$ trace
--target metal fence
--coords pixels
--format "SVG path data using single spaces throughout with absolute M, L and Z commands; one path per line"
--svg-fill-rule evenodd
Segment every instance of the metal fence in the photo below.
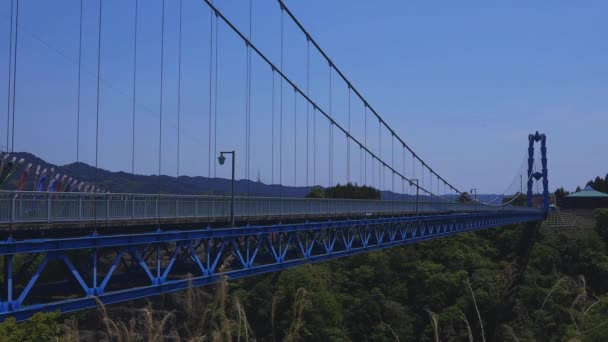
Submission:
M 178 219 L 187 218 L 216 219 L 230 217 L 230 196 L 192 195 L 117 194 L 26 192 L 0 191 L 0 223 L 55 222 L 104 221 L 138 219 Z M 366 200 L 257 197 L 234 197 L 234 210 L 236 218 L 307 216 L 370 215 L 393 213 L 402 214 L 453 212 L 485 212 L 504 211 L 535 212 L 539 209 L 515 206 L 505 206 L 497 207 L 466 203 Z

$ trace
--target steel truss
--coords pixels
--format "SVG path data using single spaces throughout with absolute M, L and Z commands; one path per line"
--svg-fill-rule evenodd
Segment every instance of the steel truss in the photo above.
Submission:
M 10 241 L 0 242 L 0 253 L 4 258 L 4 294 L 0 304 L 0 322 L 11 316 L 23 321 L 37 312 L 59 311 L 66 312 L 95 307 L 98 300 L 107 305 L 185 289 L 191 286 L 200 286 L 217 282 L 222 276 L 233 279 L 291 268 L 299 265 L 334 259 L 350 255 L 411 244 L 436 238 L 503 225 L 542 220 L 544 215 L 539 211 L 454 214 L 433 216 L 378 218 L 374 219 L 315 222 L 297 224 L 180 231 L 165 231 L 127 235 L 93 236 L 74 238 Z M 67 270 L 57 282 L 39 280 L 52 263 L 55 278 L 57 269 Z M 37 288 L 39 295 L 33 295 Z

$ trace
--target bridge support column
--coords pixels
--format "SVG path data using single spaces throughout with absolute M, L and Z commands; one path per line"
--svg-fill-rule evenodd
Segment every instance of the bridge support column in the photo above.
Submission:
M 542 177 L 543 191 L 543 208 L 546 214 L 549 212 L 549 199 L 548 178 L 547 159 L 546 136 L 545 134 L 539 134 L 538 131 L 534 134 L 530 134 L 528 137 L 529 141 L 528 154 L 528 167 L 527 174 L 528 178 L 527 183 L 527 203 L 528 207 L 533 207 L 533 182 L 535 178 L 538 182 Z M 534 145 L 537 141 L 541 143 L 541 160 L 542 168 L 541 172 L 534 172 Z

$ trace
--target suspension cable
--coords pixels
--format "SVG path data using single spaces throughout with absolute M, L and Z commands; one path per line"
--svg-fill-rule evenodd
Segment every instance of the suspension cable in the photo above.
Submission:
M 160 61 L 160 93 L 159 116 L 159 139 L 158 158 L 159 156 L 158 165 L 158 174 L 157 183 L 158 189 L 157 189 L 159 196 L 161 191 L 161 177 L 162 155 L 162 130 L 163 108 L 163 91 L 164 69 L 164 41 L 165 19 L 165 0 L 162 0 L 161 27 L 161 38 Z M 159 216 L 159 211 L 157 207 L 157 216 Z
M 329 111 L 328 113 L 330 117 L 330 129 L 329 131 L 330 137 L 329 146 L 330 144 L 329 157 L 329 187 L 333 186 L 333 128 L 332 109 L 332 66 L 329 62 Z
M 137 33 L 138 23 L 138 8 L 139 0 L 135 0 L 135 9 L 134 32 L 134 40 L 133 63 L 133 88 L 132 111 L 132 163 L 131 167 L 133 180 L 135 179 L 135 135 L 136 113 L 136 94 L 137 72 L 137 49 L 138 37 Z M 80 63 L 79 65 L 79 116 L 80 114 Z M 81 54 L 81 46 L 79 49 L 79 64 L 81 60 L 80 52 Z M 82 12 L 82 0 L 81 1 L 81 14 Z M 82 27 L 82 17 L 81 19 L 81 29 Z
M 364 104 L 364 142 L 366 149 L 367 147 L 367 104 Z M 365 154 L 364 159 L 364 184 L 368 185 L 367 184 L 367 154 Z
M 98 162 L 99 128 L 99 120 L 100 98 L 100 81 L 101 59 L 101 50 L 102 28 L 102 0 L 99 0 L 99 11 L 98 34 L 98 40 L 97 73 L 97 78 L 96 101 L 96 130 L 95 153 L 95 185 L 98 186 Z
M 394 162 L 394 136 L 395 135 L 391 136 L 391 165 L 393 168 L 395 167 Z M 394 196 L 395 191 L 394 172 L 391 175 L 391 185 L 393 194 Z
M 394 172 L 399 176 L 407 180 L 409 179 L 377 157 L 373 152 L 357 139 L 353 136 L 343 127 L 332 119 L 330 115 L 322 109 L 309 97 L 289 78 L 278 68 L 253 44 L 249 41 L 252 51 L 256 53 L 260 58 L 270 66 L 275 68 L 275 69 L 281 78 L 281 82 L 285 81 L 292 87 L 296 88 L 296 91 L 317 110 L 342 132 L 348 135 L 351 140 L 360 146 L 374 159 L 378 159 L 379 164 Z M 212 4 L 210 0 L 204 0 L 205 3 L 215 11 L 216 15 L 224 21 L 228 26 L 235 33 L 244 41 L 248 41 L 247 37 L 240 31 Z M 411 151 L 416 158 L 416 154 Z M 425 190 L 421 186 L 420 190 Z M 405 144 L 401 141 L 402 144 Z
M 392 128 L 388 126 L 384 120 L 371 106 L 363 96 L 352 84 L 346 77 L 342 71 L 334 65 L 334 67 L 339 76 L 343 79 L 345 83 L 349 84 L 352 88 L 357 97 L 359 97 L 362 102 L 368 105 L 372 113 L 378 118 L 380 122 L 386 126 L 390 133 L 395 134 L 396 138 L 411 152 L 414 153 L 415 157 L 421 161 L 426 167 L 430 169 L 422 159 L 417 156 L 414 152 L 396 133 Z M 283 0 L 277 0 L 282 9 L 283 9 L 304 35 L 310 37 L 310 40 L 313 45 L 326 60 L 333 65 L 332 61 L 326 53 L 303 26 L 300 22 L 285 4 Z M 440 179 L 446 181 L 441 176 Z M 460 191 L 456 190 L 457 192 L 461 193 Z
M 250 195 L 251 189 L 251 179 L 250 175 L 251 169 L 251 115 L 252 111 L 251 107 L 252 105 L 251 101 L 252 81 L 252 63 L 251 56 L 252 54 L 249 45 L 247 45 L 248 65 L 248 115 L 247 128 L 248 132 L 247 137 L 248 141 L 247 142 L 247 179 L 249 180 L 248 185 L 248 195 Z M 254 1 L 250 0 L 249 13 L 249 39 L 252 40 L 252 20 L 253 2 Z
M 79 163 L 79 152 L 80 130 L 80 125 L 81 103 L 81 80 L 82 58 L 82 41 L 83 19 L 83 0 L 80 0 L 80 6 L 79 29 L 79 36 L 78 59 L 78 79 L 77 84 L 78 88 L 77 95 L 77 110 L 76 145 L 76 162 Z
M 271 103 L 272 101 L 271 108 L 271 122 L 272 120 L 271 127 L 271 184 L 274 184 L 274 155 L 275 150 L 274 146 L 275 130 L 274 125 L 275 127 L 275 70 L 273 66 L 272 71 L 272 88 Z
M 379 152 L 378 157 L 379 155 L 378 161 L 382 160 L 382 141 L 381 136 L 382 138 L 381 130 L 382 126 L 382 122 L 379 120 L 379 127 L 378 131 L 379 133 L 378 137 L 379 145 Z M 379 175 L 378 183 L 379 189 L 382 190 L 382 186 L 383 186 L 382 182 L 381 171 L 382 163 L 378 163 L 378 177 Z
M 246 43 L 246 58 L 245 62 L 246 66 L 245 71 L 245 97 L 244 95 L 245 103 L 245 119 L 244 123 L 245 127 L 245 151 L 244 174 L 244 178 L 248 180 L 249 178 L 249 172 L 248 168 L 249 158 L 249 128 L 248 130 L 249 124 L 249 79 L 250 75 L 249 68 L 249 50 L 248 43 Z M 249 183 L 247 186 L 249 190 Z
M 213 43 L 214 39 L 213 20 L 214 11 L 210 11 L 210 39 L 209 62 L 209 104 L 208 127 L 208 184 L 209 190 L 211 193 L 212 185 L 211 173 L 212 155 L 212 116 L 213 92 L 213 52 L 214 48 Z
M 217 142 L 218 108 L 218 86 L 219 70 L 218 65 L 219 57 L 218 59 L 219 45 L 219 29 L 220 29 L 217 12 L 215 14 L 215 28 L 216 26 L 215 35 L 215 52 L 214 67 L 215 71 L 214 75 L 214 108 L 213 121 L 214 129 L 213 133 L 214 143 L 213 142 L 214 150 L 214 157 L 218 154 L 217 146 Z M 214 167 L 214 178 L 218 177 L 217 176 L 217 163 L 213 163 Z M 214 158 L 212 156 L 211 160 L 212 162 Z
M 309 134 L 309 126 L 310 122 L 309 117 L 309 104 L 307 101 L 306 106 L 306 186 L 308 189 L 310 185 L 309 182 L 309 147 L 310 143 Z M 306 87 L 306 92 L 307 96 L 310 96 L 309 87 L 310 89 L 310 41 L 307 36 L 307 56 Z
M 331 121 L 328 121 L 328 141 L 329 145 L 328 158 L 328 188 L 332 186 L 332 176 L 331 172 L 332 162 L 332 151 L 333 149 L 331 132 L 332 134 L 332 125 Z
M 347 148 L 347 183 L 350 183 L 350 165 L 351 167 L 350 160 L 350 140 L 346 134 Z M 348 89 L 348 131 L 350 134 L 351 128 L 351 89 L 349 84 Z
M 180 192 L 179 184 L 180 170 L 180 155 L 181 117 L 181 86 L 182 54 L 182 15 L 183 11 L 182 6 L 183 0 L 179 0 L 179 25 L 178 48 L 178 83 L 177 88 L 178 88 L 177 111 L 177 141 L 176 182 L 176 191 L 178 195 Z
M 297 133 L 297 92 L 295 88 L 294 89 L 294 188 L 297 184 Z
M 14 25 L 13 21 L 14 13 L 14 4 L 15 0 L 11 0 L 10 13 L 10 18 L 9 41 L 9 53 L 8 64 L 7 79 L 8 83 L 7 88 L 7 112 L 6 141 L 6 151 L 9 151 L 10 125 L 11 88 L 11 84 L 13 53 L 13 29 Z
M 279 154 L 279 178 L 280 190 L 281 204 L 282 202 L 283 189 L 282 182 L 282 160 L 283 126 L 283 77 L 280 80 L 280 121 Z M 283 74 L 283 58 L 284 36 L 284 12 L 282 8 L 281 13 L 281 24 L 280 47 L 280 73 Z
M 13 84 L 12 88 L 12 122 L 11 145 L 11 152 L 14 152 L 15 127 L 15 116 L 16 94 L 16 83 L 18 60 L 18 49 L 19 27 L 19 17 L 20 1 L 16 0 L 15 28 L 15 34 L 14 55 L 13 76 L 12 80 Z
M 317 146 L 316 121 L 316 116 L 317 118 L 316 112 L 316 108 L 317 107 L 313 106 L 313 182 L 315 186 L 317 185 L 316 180 L 316 156 Z

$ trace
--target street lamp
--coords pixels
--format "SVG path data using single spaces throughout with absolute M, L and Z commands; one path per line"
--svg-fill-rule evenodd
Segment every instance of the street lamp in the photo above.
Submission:
M 410 186 L 413 186 L 413 182 L 417 183 L 416 184 L 416 204 L 415 211 L 416 215 L 418 214 L 419 198 L 419 192 L 418 179 L 411 179 L 410 182 Z
M 474 193 L 474 200 L 477 201 L 477 190 L 478 189 L 474 188 L 470 190 L 470 193 Z
M 231 187 L 231 207 L 230 211 L 231 221 L 231 226 L 233 227 L 235 226 L 234 211 L 234 193 L 235 171 L 235 159 L 236 157 L 234 149 L 233 151 L 228 151 L 220 152 L 220 156 L 218 157 L 218 161 L 220 165 L 224 165 L 226 157 L 225 158 L 224 154 L 231 154 L 232 156 L 232 166 Z

